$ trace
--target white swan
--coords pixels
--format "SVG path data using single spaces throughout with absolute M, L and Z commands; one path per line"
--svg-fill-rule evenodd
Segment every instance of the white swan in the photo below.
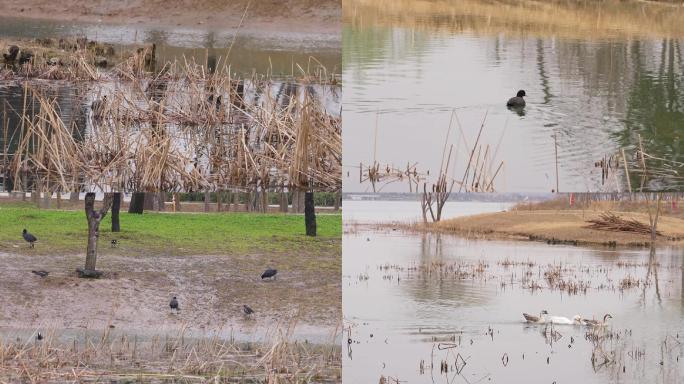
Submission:
M 580 315 L 576 315 L 571 319 L 560 316 L 548 316 L 546 320 L 548 322 L 553 324 L 562 325 L 581 325 L 581 320 L 582 320 Z

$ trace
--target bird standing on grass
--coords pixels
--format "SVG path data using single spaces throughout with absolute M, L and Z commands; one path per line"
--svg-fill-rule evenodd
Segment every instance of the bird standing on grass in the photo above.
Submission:
M 32 270 L 31 272 L 41 277 L 42 278 L 46 277 L 50 273 L 47 271 L 41 270 L 35 271 L 37 270 Z
M 111 247 L 114 248 L 117 246 L 118 242 L 116 239 L 112 239 L 111 242 Z
M 262 280 L 266 278 L 271 278 L 275 279 L 275 277 L 277 273 L 277 269 L 267 268 L 262 274 L 261 276 Z
M 174 296 L 170 302 L 169 306 L 173 312 L 175 310 L 177 313 L 179 310 L 179 304 L 177 299 L 178 298 Z
M 246 316 L 250 316 L 255 312 L 247 305 L 243 305 L 243 311 Z
M 28 230 L 24 229 L 23 230 L 22 235 L 25 241 L 29 243 L 31 248 L 35 247 L 34 246 L 34 242 L 38 241 L 37 240 L 37 238 L 33 235 L 26 231 Z

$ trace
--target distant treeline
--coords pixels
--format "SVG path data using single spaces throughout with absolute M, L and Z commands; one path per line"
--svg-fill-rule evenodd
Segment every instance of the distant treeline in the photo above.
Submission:
M 340 198 L 338 193 L 334 192 L 314 192 L 314 204 L 317 206 L 335 206 L 335 200 Z M 185 193 L 178 193 L 181 202 L 204 202 L 205 194 L 204 192 L 189 192 Z M 281 193 L 277 192 L 269 192 L 267 197 L 269 205 L 279 205 Z M 226 203 L 233 202 L 233 196 L 229 194 L 227 190 L 222 193 L 222 203 Z M 243 193 L 238 193 L 238 204 L 246 204 L 247 194 Z M 210 193 L 211 202 L 214 203 L 218 202 L 218 193 L 214 192 Z M 288 200 L 288 204 L 292 204 L 292 193 L 286 193 Z M 168 193 L 167 201 L 171 201 L 173 193 Z

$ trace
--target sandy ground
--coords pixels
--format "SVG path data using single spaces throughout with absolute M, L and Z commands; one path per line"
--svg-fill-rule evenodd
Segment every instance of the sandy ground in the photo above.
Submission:
M 517 238 L 585 244 L 605 245 L 613 242 L 618 245 L 645 245 L 650 243 L 650 235 L 625 232 L 604 231 L 585 228 L 588 224 L 587 220 L 598 218 L 602 211 L 579 211 L 536 210 L 532 211 L 518 211 L 502 212 L 463 217 L 447 220 L 433 225 L 432 228 L 437 230 L 475 236 L 498 238 Z M 684 238 L 684 220 L 671 217 L 660 217 L 657 229 L 664 235 L 658 237 L 658 241 L 670 243 L 681 243 Z M 648 215 L 643 213 L 625 212 L 612 212 L 626 219 L 634 218 L 645 224 L 649 223 Z
M 256 328 L 268 328 L 278 324 L 287 324 L 296 320 L 300 326 L 323 338 L 341 322 L 341 288 L 339 262 L 328 269 L 317 268 L 316 260 L 335 258 L 339 260 L 340 254 L 290 256 L 286 266 L 276 264 L 277 257 L 272 255 L 234 255 L 177 257 L 160 255 L 128 256 L 119 254 L 118 249 L 107 249 L 98 257 L 98 268 L 106 272 L 104 278 L 97 280 L 78 279 L 74 270 L 83 265 L 85 255 L 36 255 L 28 251 L 15 254 L 0 253 L 0 282 L 0 328 L 106 329 L 111 323 L 116 329 L 142 333 L 159 332 L 172 332 L 186 326 L 198 332 L 223 329 L 234 329 L 235 334 L 248 334 Z M 261 281 L 260 274 L 269 264 L 279 269 L 277 281 Z M 180 314 L 171 314 L 168 304 L 172 296 L 178 296 L 181 308 Z M 250 305 L 256 313 L 251 320 L 242 315 L 242 304 Z M 31 269 L 43 269 L 51 272 L 45 279 L 33 274 Z
M 314 34 L 341 34 L 341 0 L 234 0 L 230 1 L 216 0 L 129 0 L 125 1 L 47 0 L 5 0 L 0 3 L 0 14 L 7 16 L 56 20 L 121 24 L 138 24 L 168 26 L 199 27 L 211 29 L 230 30 L 237 28 L 243 15 L 246 6 L 249 2 L 247 15 L 240 30 L 246 33 L 257 32 L 294 32 Z

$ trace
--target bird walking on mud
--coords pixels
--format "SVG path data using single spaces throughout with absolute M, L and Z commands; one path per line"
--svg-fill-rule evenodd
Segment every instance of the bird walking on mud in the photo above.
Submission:
M 179 304 L 176 296 L 174 296 L 171 300 L 169 304 L 170 307 L 172 311 L 176 311 L 177 313 L 180 309 L 179 308 Z
M 277 269 L 268 268 L 262 273 L 261 278 L 262 280 L 268 278 L 276 279 L 275 278 L 275 277 L 278 271 L 277 270 Z
M 34 244 L 37 240 L 37 238 L 26 230 L 27 229 L 23 229 L 22 235 L 25 241 L 29 243 L 30 244 L 30 248 L 34 248 Z
M 37 270 L 32 270 L 31 272 L 41 277 L 42 278 L 46 277 L 50 273 L 47 271 L 41 270 L 35 271 Z
M 249 317 L 254 313 L 253 309 L 252 309 L 247 305 L 243 305 L 243 311 L 246 316 Z

